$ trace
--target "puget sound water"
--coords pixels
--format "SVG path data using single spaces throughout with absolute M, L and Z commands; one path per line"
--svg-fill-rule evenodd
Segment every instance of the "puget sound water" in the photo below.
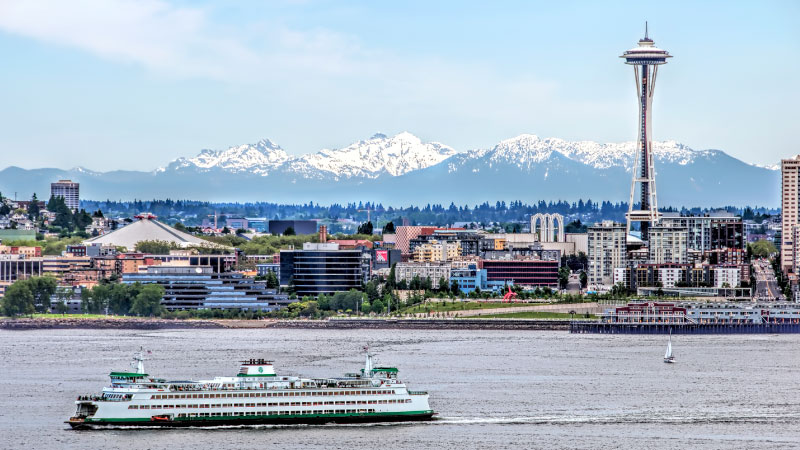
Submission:
M 571 335 L 565 332 L 521 331 L 228 329 L 224 330 L 56 330 L 0 331 L 0 448 L 151 449 L 422 449 L 568 448 L 591 449 L 745 449 L 800 448 L 800 335 L 760 335 L 672 336 L 677 364 L 663 364 L 666 336 Z M 73 412 L 76 395 L 99 392 L 113 369 L 127 368 L 132 355 L 141 346 L 153 352 L 145 363 L 148 374 L 169 379 L 188 379 L 237 374 L 240 359 L 255 357 L 274 359 L 277 372 L 310 376 L 334 376 L 362 368 L 362 346 L 368 343 L 379 364 L 399 366 L 400 376 L 413 390 L 428 390 L 440 419 L 429 423 L 360 425 L 220 427 L 193 429 L 121 429 L 74 431 L 63 423 Z

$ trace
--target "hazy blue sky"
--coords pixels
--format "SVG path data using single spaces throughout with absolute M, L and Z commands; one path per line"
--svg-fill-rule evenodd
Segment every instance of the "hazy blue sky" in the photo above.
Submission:
M 574 140 L 624 141 L 636 138 L 636 110 L 633 70 L 617 57 L 642 37 L 645 19 L 650 22 L 650 37 L 675 56 L 659 73 L 654 110 L 654 137 L 659 140 L 677 140 L 697 149 L 718 148 L 751 163 L 770 164 L 800 152 L 797 134 L 800 70 L 800 2 L 700 2 L 364 1 L 244 1 L 0 0 L 0 166 L 112 169 L 152 169 L 180 156 L 193 156 L 202 148 L 218 148 L 270 138 L 292 154 L 341 147 L 380 131 L 389 134 L 405 131 L 464 150 L 488 146 L 523 133 Z

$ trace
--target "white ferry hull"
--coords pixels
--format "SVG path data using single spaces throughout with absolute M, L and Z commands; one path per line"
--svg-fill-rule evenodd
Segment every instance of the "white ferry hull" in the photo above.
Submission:
M 73 429 L 86 429 L 112 427 L 199 427 L 232 426 L 281 425 L 304 424 L 313 425 L 332 424 L 347 424 L 393 422 L 431 421 L 435 414 L 431 409 L 426 411 L 356 413 L 300 415 L 232 416 L 195 418 L 176 418 L 168 420 L 155 420 L 151 418 L 115 418 L 101 419 L 97 418 L 77 419 L 66 421 Z
M 392 367 L 372 367 L 371 356 L 367 353 L 365 367 L 360 373 L 347 374 L 343 377 L 310 379 L 293 376 L 279 376 L 275 374 L 270 361 L 259 359 L 244 360 L 238 376 L 195 381 L 171 381 L 150 377 L 144 373 L 141 356 L 136 357 L 136 372 L 110 372 L 111 386 L 103 389 L 102 394 L 81 396 L 76 399 L 76 412 L 66 423 L 75 428 L 126 427 L 201 427 L 205 426 L 355 423 L 413 421 L 431 420 L 435 414 L 429 405 L 427 391 L 410 391 L 397 377 L 397 369 Z

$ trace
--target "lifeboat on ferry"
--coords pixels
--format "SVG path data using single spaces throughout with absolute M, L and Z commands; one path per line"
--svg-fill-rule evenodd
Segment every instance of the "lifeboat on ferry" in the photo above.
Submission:
M 151 417 L 151 421 L 163 422 L 167 422 L 172 420 L 170 416 L 168 415 L 156 415 Z

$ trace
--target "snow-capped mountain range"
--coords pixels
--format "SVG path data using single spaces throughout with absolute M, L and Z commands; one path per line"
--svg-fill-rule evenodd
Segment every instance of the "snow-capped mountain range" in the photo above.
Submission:
M 218 169 L 234 173 L 247 173 L 265 176 L 277 171 L 296 174 L 306 178 L 324 179 L 330 176 L 337 178 L 397 176 L 436 165 L 456 155 L 448 161 L 449 171 L 457 171 L 459 165 L 469 160 L 484 159 L 490 164 L 501 162 L 514 162 L 522 170 L 547 161 L 555 153 L 595 169 L 624 168 L 630 172 L 637 142 L 609 143 L 604 144 L 591 141 L 568 141 L 556 138 L 540 138 L 536 135 L 526 134 L 502 141 L 492 148 L 471 150 L 460 153 L 448 146 L 436 142 L 426 143 L 411 133 L 405 132 L 391 137 L 379 133 L 367 140 L 362 140 L 340 149 L 324 149 L 316 153 L 292 157 L 280 146 L 267 139 L 256 143 L 236 146 L 223 150 L 204 150 L 195 157 L 177 159 L 158 171 L 165 172 L 188 169 L 202 171 Z M 684 165 L 694 162 L 696 158 L 711 155 L 718 150 L 694 150 L 675 141 L 653 142 L 656 160 Z
M 237 146 L 218 151 L 204 150 L 197 156 L 192 158 L 179 158 L 160 170 L 164 172 L 175 170 L 193 169 L 202 171 L 216 168 L 234 173 L 244 172 L 266 176 L 276 171 L 296 174 L 303 177 L 321 179 L 331 177 L 335 179 L 356 177 L 375 178 L 384 175 L 396 176 L 435 165 L 457 153 L 450 147 L 437 143 L 423 143 L 420 138 L 406 132 L 391 137 L 381 134 L 377 134 L 367 140 L 363 140 L 341 149 L 324 149 L 316 153 L 299 156 L 290 156 L 279 146 L 268 140 L 262 140 L 255 144 Z
M 0 192 L 37 192 L 40 197 L 49 195 L 49 183 L 56 178 L 69 178 L 81 182 L 81 197 L 94 199 L 181 198 L 216 201 L 261 201 L 288 202 L 309 201 L 331 203 L 366 200 L 392 205 L 428 203 L 476 203 L 503 199 L 527 201 L 590 198 L 596 200 L 627 201 L 636 142 L 611 143 L 577 142 L 526 134 L 502 141 L 490 148 L 461 151 L 440 143 L 426 142 L 410 133 L 404 132 L 391 137 L 379 134 L 338 149 L 324 149 L 312 154 L 293 155 L 269 140 L 217 150 L 202 150 L 197 156 L 179 158 L 151 172 L 116 171 L 103 173 L 80 168 L 70 170 L 46 169 L 27 170 L 11 167 L 0 171 Z M 695 150 L 674 141 L 654 142 L 659 201 L 661 205 L 686 206 L 758 205 L 776 206 L 779 199 L 779 171 L 745 163 L 719 150 Z

